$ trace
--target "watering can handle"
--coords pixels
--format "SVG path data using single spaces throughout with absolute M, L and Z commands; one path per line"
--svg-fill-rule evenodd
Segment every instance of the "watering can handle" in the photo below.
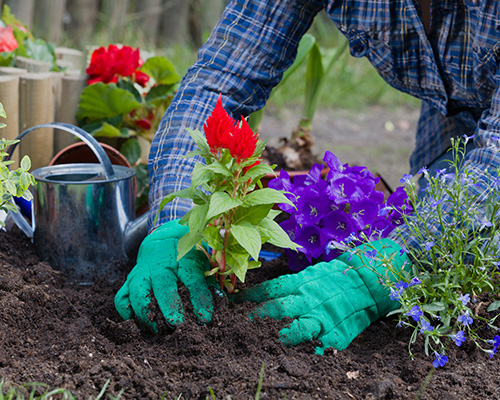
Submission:
M 96 156 L 99 162 L 104 169 L 104 173 L 107 179 L 114 179 L 115 177 L 114 171 L 110 160 L 104 149 L 100 145 L 96 139 L 88 133 L 79 127 L 67 123 L 53 122 L 39 125 L 29 128 L 21 133 L 16 139 L 20 141 L 27 135 L 36 129 L 45 128 L 55 128 L 69 133 L 79 138 L 89 146 Z M 9 161 L 18 143 L 15 143 L 9 147 L 7 159 Z

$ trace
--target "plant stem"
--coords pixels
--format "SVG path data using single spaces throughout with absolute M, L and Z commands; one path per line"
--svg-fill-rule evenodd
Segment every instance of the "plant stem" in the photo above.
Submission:
M 425 379 L 421 387 L 420 388 L 415 400 L 420 400 L 421 397 L 424 392 L 434 373 L 436 369 L 435 367 L 432 367 Z

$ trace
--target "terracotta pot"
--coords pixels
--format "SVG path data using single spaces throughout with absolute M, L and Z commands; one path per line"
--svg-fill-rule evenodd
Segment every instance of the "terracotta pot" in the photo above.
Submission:
M 55 155 L 50 162 L 49 165 L 55 165 L 75 163 L 98 163 L 99 161 L 91 149 L 83 142 L 78 142 L 64 148 Z M 99 142 L 105 151 L 113 165 L 125 166 L 132 169 L 131 165 L 122 153 L 113 147 L 105 143 Z M 147 204 L 136 210 L 136 216 L 139 216 L 150 210 Z M 137 183 L 135 175 L 134 177 L 134 183 L 136 189 L 137 187 Z
M 91 149 L 83 142 L 78 142 L 64 148 L 55 155 L 50 162 L 49 165 L 56 165 L 72 163 L 98 163 L 99 161 Z M 128 161 L 123 154 L 113 147 L 107 144 L 100 142 L 99 144 L 103 147 L 112 164 L 124 166 L 132 168 L 131 164 Z

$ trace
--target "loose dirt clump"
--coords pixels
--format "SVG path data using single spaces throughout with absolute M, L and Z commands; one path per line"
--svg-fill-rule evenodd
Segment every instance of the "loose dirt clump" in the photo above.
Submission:
M 123 321 L 114 309 L 113 300 L 115 294 L 125 279 L 125 275 L 118 281 L 111 283 L 101 279 L 89 286 L 80 286 L 67 283 L 64 277 L 37 257 L 30 242 L 18 232 L 0 232 L 0 376 L 13 383 L 42 382 L 54 387 L 65 387 L 82 399 L 97 395 L 109 379 L 108 393 L 115 395 L 124 388 L 124 399 L 158 399 L 166 393 L 166 399 L 205 399 L 211 388 L 218 399 L 250 399 L 255 397 L 262 364 L 265 369 L 260 399 L 414 399 L 431 366 L 432 358 L 424 358 L 422 343 L 417 342 L 414 348 L 417 360 L 409 360 L 407 348 L 410 332 L 397 326 L 393 319 L 384 319 L 373 324 L 344 351 L 327 350 L 324 356 L 314 355 L 315 342 L 291 348 L 283 347 L 278 338 L 278 330 L 290 321 L 259 320 L 251 322 L 247 316 L 250 304 L 235 305 L 224 298 L 217 297 L 213 323 L 207 326 L 197 325 L 186 302 L 186 322 L 174 331 L 164 331 L 158 335 L 139 329 L 133 321 Z M 491 359 L 471 345 L 450 350 L 448 365 L 436 371 L 422 399 L 495 399 L 500 397 L 500 358 Z M 250 271 L 247 286 L 288 272 L 285 259 L 282 255 L 277 261 L 266 263 L 262 269 Z M 182 297 L 186 296 L 185 289 L 181 288 Z

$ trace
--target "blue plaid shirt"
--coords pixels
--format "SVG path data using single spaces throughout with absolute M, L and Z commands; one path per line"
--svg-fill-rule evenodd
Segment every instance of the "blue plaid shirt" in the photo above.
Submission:
M 150 204 L 153 219 L 165 194 L 188 187 L 195 159 L 182 157 L 194 148 L 194 143 L 185 128 L 200 129 L 215 105 L 218 95 L 222 94 L 224 107 L 237 119 L 263 107 L 273 87 L 278 84 L 284 72 L 293 62 L 300 39 L 310 26 L 316 14 L 323 9 L 349 41 L 351 56 L 367 57 L 387 83 L 422 100 L 422 111 L 416 138 L 416 147 L 410 159 L 411 173 L 429 164 L 447 150 L 451 137 L 475 134 L 476 149 L 468 154 L 467 159 L 479 174 L 500 164 L 496 135 L 500 135 L 500 63 L 500 2 L 496 0 L 441 0 L 432 2 L 430 30 L 426 34 L 420 15 L 418 0 L 381 0 L 375 1 L 347 0 L 231 0 L 207 42 L 200 50 L 197 61 L 187 72 L 179 90 L 161 122 L 152 144 L 149 162 L 151 191 Z M 177 199 L 161 210 L 157 225 L 182 216 L 192 207 L 189 201 Z M 408 232 L 407 245 L 416 245 Z

